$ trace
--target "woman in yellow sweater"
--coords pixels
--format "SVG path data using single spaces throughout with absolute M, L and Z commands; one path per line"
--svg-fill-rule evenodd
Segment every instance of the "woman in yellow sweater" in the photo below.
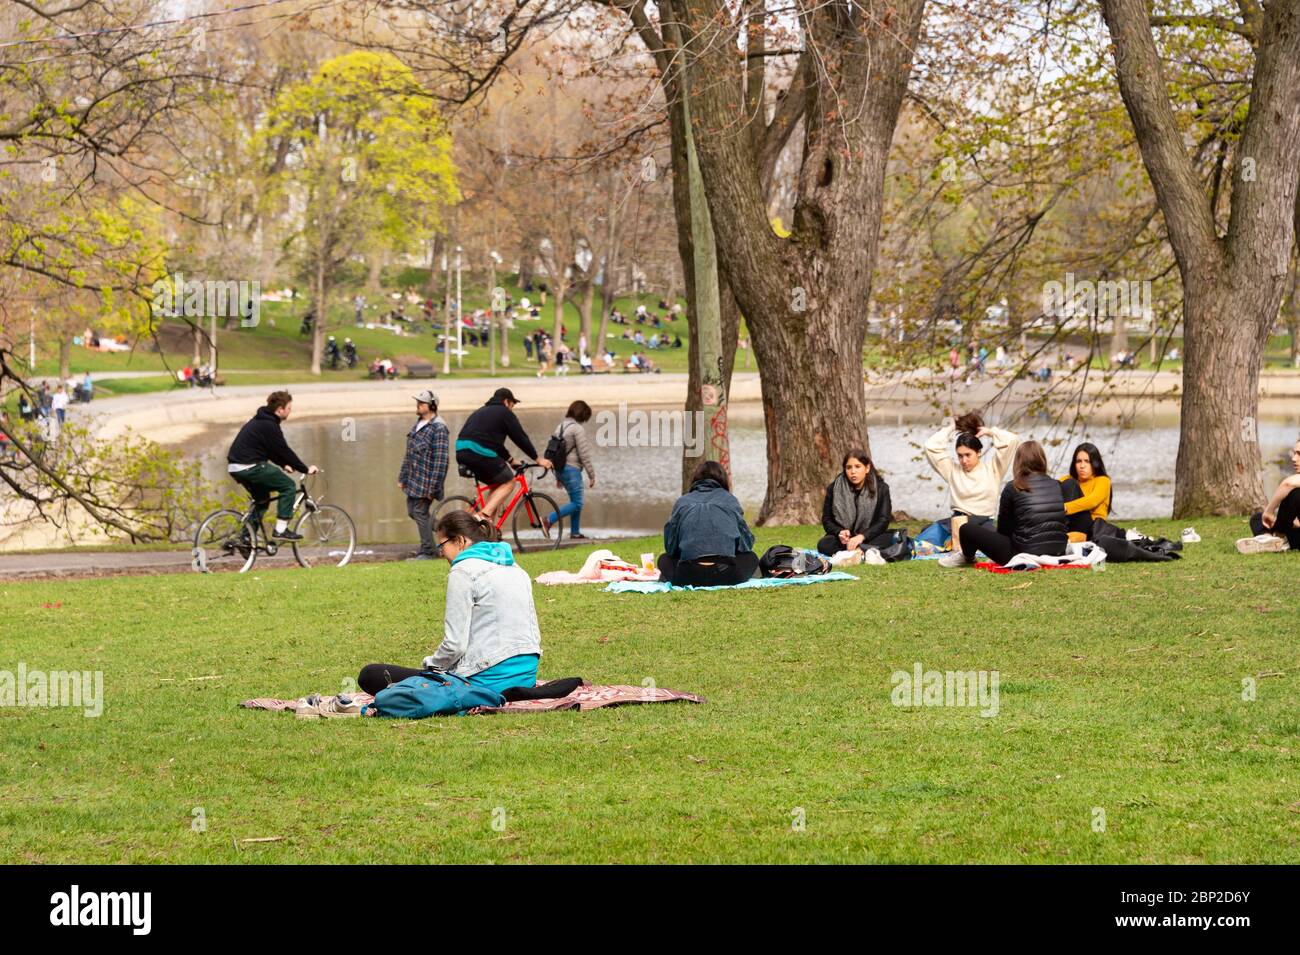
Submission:
M 1097 519 L 1105 519 L 1108 515 L 1112 498 L 1112 487 L 1099 449 L 1093 444 L 1085 442 L 1078 445 L 1074 451 L 1069 475 L 1061 478 L 1070 542 L 1080 542 L 1092 539 L 1093 522 Z

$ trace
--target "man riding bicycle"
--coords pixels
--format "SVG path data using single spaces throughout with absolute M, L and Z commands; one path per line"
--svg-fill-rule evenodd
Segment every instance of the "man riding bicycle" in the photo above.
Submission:
M 545 469 L 553 466 L 549 460 L 539 458 L 535 448 L 513 411 L 519 401 L 508 388 L 499 388 L 488 402 L 470 415 L 460 430 L 455 446 L 457 462 L 473 473 L 477 483 L 492 486 L 480 516 L 493 520 L 496 511 L 512 493 L 515 462 L 506 451 L 505 442 L 507 436 L 522 451 Z
M 293 516 L 296 484 L 285 471 L 290 469 L 306 475 L 317 473 L 318 467 L 304 464 L 288 445 L 282 433 L 281 425 L 291 414 L 293 397 L 286 391 L 276 391 L 269 395 L 265 405 L 240 429 L 228 452 L 228 472 L 252 497 L 254 506 L 253 519 L 259 524 L 268 506 L 272 492 L 277 493 L 277 518 L 271 539 L 290 542 L 303 540 L 300 535 L 288 529 L 288 522 Z

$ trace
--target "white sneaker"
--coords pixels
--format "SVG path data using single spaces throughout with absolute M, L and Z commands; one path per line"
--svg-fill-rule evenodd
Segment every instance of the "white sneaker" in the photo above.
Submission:
M 350 696 L 345 695 L 321 697 L 316 693 L 304 700 L 304 705 L 300 705 L 295 712 L 295 716 L 300 719 L 335 718 L 359 717 L 361 713 L 361 705 L 353 702 Z
M 863 552 L 856 548 L 849 550 L 843 550 L 836 553 L 830 558 L 832 566 L 838 567 L 847 566 L 854 566 L 863 563 Z
M 1236 541 L 1236 548 L 1238 552 L 1244 555 L 1264 553 L 1277 553 L 1289 551 L 1290 547 L 1288 542 L 1285 538 L 1272 534 L 1262 534 L 1254 537 L 1240 539 Z
M 872 547 L 866 551 L 862 562 L 869 565 L 885 565 L 887 562 L 883 557 L 877 548 Z
M 1129 541 L 1134 541 L 1143 539 L 1146 536 L 1136 528 L 1131 528 L 1126 531 L 1126 539 Z
M 1181 534 L 1181 541 L 1184 543 L 1197 543 L 1201 542 L 1201 537 L 1197 533 L 1193 527 L 1184 528 Z
M 961 550 L 954 550 L 938 558 L 938 564 L 943 567 L 952 568 L 966 566 L 969 564 Z

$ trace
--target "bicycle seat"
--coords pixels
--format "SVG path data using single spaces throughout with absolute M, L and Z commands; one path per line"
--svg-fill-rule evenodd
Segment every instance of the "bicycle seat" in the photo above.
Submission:
M 473 479 L 475 478 L 475 474 L 470 468 L 462 464 L 458 464 L 458 474 L 462 477 Z

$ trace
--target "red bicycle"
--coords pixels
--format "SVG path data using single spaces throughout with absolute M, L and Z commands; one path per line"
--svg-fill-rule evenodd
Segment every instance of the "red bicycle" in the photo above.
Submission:
M 563 532 L 563 522 L 557 517 L 559 508 L 553 498 L 530 487 L 526 475 L 529 469 L 547 470 L 538 464 L 513 465 L 515 489 L 495 521 L 495 526 L 501 531 L 507 519 L 511 519 L 511 532 L 519 552 L 559 548 Z M 462 496 L 448 496 L 440 503 L 434 517 L 440 517 L 454 509 L 482 510 L 485 504 L 485 491 L 490 491 L 492 486 L 475 483 L 475 500 Z M 473 474 L 462 466 L 458 469 L 461 476 L 472 478 Z M 544 516 L 552 516 L 553 523 L 546 522 Z

